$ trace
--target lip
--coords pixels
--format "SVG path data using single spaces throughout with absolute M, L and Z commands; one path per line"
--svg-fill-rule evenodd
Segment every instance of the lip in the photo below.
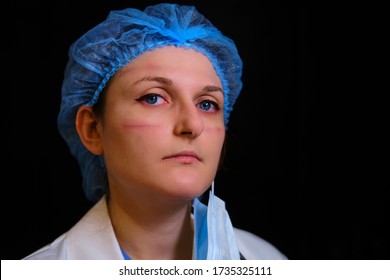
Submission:
M 171 154 L 162 158 L 165 160 L 174 160 L 183 163 L 193 163 L 201 161 L 200 157 L 194 152 L 192 151 L 182 151 L 182 152 Z

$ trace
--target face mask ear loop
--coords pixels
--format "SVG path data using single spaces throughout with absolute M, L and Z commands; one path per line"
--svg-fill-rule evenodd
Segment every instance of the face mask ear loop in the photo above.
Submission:
M 240 260 L 238 247 L 233 228 L 231 221 L 225 207 L 225 202 L 216 196 L 214 194 L 214 180 L 211 186 L 207 214 L 208 246 L 207 259 L 232 259 Z
M 208 205 L 209 207 L 210 205 L 210 201 L 214 201 L 215 199 L 214 191 L 215 187 L 214 188 L 215 183 L 214 185 L 214 181 L 213 179 L 211 186 L 211 190 L 209 192 Z M 213 206 L 212 208 L 214 208 Z

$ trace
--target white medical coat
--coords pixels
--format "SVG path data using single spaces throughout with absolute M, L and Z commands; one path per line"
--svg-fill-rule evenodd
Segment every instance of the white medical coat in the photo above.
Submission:
M 108 212 L 105 197 L 104 197 L 91 208 L 71 229 L 60 236 L 51 243 L 45 246 L 24 258 L 26 260 L 66 260 L 123 260 L 124 258 L 114 232 Z M 265 259 L 269 260 L 288 259 L 277 248 L 265 240 L 245 230 L 234 228 L 239 250 L 244 257 L 249 260 L 256 260 Z

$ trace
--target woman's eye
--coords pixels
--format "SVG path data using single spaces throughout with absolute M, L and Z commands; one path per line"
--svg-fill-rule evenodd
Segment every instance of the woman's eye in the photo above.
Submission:
M 157 105 L 162 104 L 164 103 L 164 99 L 158 94 L 147 94 L 137 99 L 137 101 L 145 102 L 146 103 L 150 105 Z
M 210 111 L 215 112 L 219 110 L 219 107 L 217 103 L 213 101 L 207 100 L 201 101 L 198 105 L 199 108 L 204 111 Z

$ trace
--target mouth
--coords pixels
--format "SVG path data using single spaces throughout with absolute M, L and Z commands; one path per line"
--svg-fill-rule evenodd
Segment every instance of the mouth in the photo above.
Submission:
M 182 152 L 171 154 L 167 156 L 163 157 L 163 160 L 168 160 L 177 161 L 177 162 L 190 164 L 191 163 L 200 162 L 201 160 L 200 158 L 195 152 L 191 151 L 182 151 Z

